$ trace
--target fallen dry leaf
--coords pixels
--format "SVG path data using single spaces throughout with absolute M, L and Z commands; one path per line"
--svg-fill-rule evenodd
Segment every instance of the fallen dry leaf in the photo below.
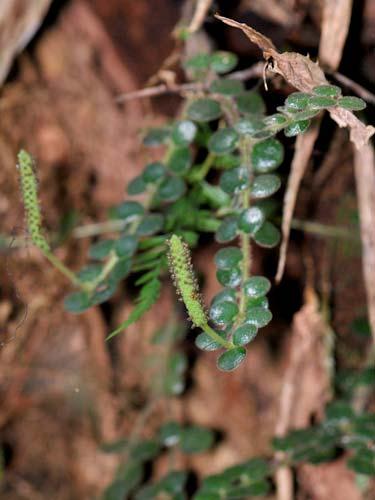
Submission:
M 318 63 L 313 61 L 307 56 L 292 52 L 288 52 L 280 54 L 276 49 L 271 40 L 247 25 L 222 16 L 216 15 L 218 19 L 228 25 L 242 30 L 247 37 L 263 51 L 263 55 L 266 61 L 272 60 L 272 71 L 279 74 L 299 91 L 306 92 L 311 92 L 315 86 L 329 83 Z M 283 229 L 283 239 L 280 252 L 280 256 L 276 278 L 276 282 L 281 280 L 284 268 L 291 221 L 300 183 L 316 140 L 319 131 L 319 127 L 304 138 L 298 138 L 296 144 L 296 153 L 292 165 L 292 171 L 284 201 Z M 342 108 L 335 108 L 329 111 L 332 119 L 341 127 L 348 127 L 350 131 L 350 139 L 358 149 L 362 148 L 368 141 L 375 131 L 374 127 L 365 125 L 351 112 Z M 337 64 L 336 59 L 342 52 L 347 32 L 346 25 L 350 16 L 350 10 L 347 5 L 345 12 L 342 16 L 346 15 L 344 24 L 339 37 L 340 44 L 335 48 L 335 59 L 330 60 L 329 55 L 325 50 L 321 49 L 325 55 L 326 60 L 332 68 Z M 323 25 L 323 33 L 328 29 Z
M 243 31 L 246 36 L 263 51 L 263 54 L 266 60 L 278 53 L 277 52 L 276 48 L 271 40 L 260 33 L 254 29 L 250 27 L 244 23 L 240 23 L 229 18 L 216 14 L 215 17 L 220 20 L 224 23 L 232 27 L 238 28 Z
M 278 53 L 271 40 L 244 23 L 240 23 L 228 18 L 216 15 L 217 18 L 228 25 L 242 30 L 247 37 L 263 51 L 263 56 L 267 61 L 272 60 L 272 68 L 270 65 L 270 70 L 280 75 L 299 91 L 306 92 L 310 92 L 317 86 L 329 83 L 318 63 L 311 60 L 309 56 L 304 56 L 294 52 Z M 375 132 L 375 128 L 371 126 L 366 126 L 351 112 L 342 108 L 335 108 L 329 111 L 332 118 L 340 127 L 346 127 L 350 128 L 350 139 L 359 150 Z

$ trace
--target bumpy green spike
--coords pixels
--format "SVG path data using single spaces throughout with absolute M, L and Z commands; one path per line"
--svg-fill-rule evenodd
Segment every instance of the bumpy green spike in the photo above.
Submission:
M 191 259 L 189 248 L 186 243 L 184 243 L 180 237 L 173 235 L 169 241 L 169 263 L 172 275 L 174 279 L 175 285 L 185 305 L 189 315 L 194 325 L 203 328 L 207 323 L 207 317 L 202 304 L 198 289 L 197 281 L 192 268 Z
M 20 174 L 21 188 L 25 211 L 27 224 L 31 239 L 36 246 L 42 251 L 47 252 L 50 250 L 50 246 L 42 233 L 42 218 L 39 203 L 37 189 L 37 182 L 34 170 L 33 169 L 33 160 L 29 153 L 23 150 L 21 150 L 18 155 L 18 167 Z

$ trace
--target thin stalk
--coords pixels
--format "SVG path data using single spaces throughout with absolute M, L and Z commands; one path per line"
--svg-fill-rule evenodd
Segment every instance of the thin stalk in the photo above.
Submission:
M 209 171 L 213 164 L 216 157 L 213 153 L 209 153 L 206 157 L 204 161 L 200 166 L 200 168 L 191 174 L 190 178 L 191 182 L 199 182 L 203 180 L 207 175 Z
M 52 265 L 58 270 L 74 285 L 82 289 L 87 290 L 87 287 L 78 279 L 76 275 L 65 266 L 52 252 L 40 249 L 45 257 L 49 260 Z
M 241 231 L 240 235 L 241 247 L 243 257 L 242 262 L 242 284 L 250 277 L 251 263 L 251 245 L 250 234 Z M 244 138 L 240 145 L 242 160 L 248 169 L 249 179 L 251 182 L 252 178 L 251 151 L 252 145 L 251 139 Z M 245 189 L 241 195 L 242 208 L 245 210 L 250 207 L 250 189 Z M 240 293 L 239 318 L 242 319 L 245 313 L 246 305 L 246 297 L 242 290 Z
M 93 281 L 88 284 L 89 288 L 91 292 L 95 290 L 98 285 L 107 278 L 110 273 L 114 268 L 120 259 L 115 252 L 111 251 L 109 258 L 98 277 Z M 144 203 L 144 207 L 146 211 L 150 208 L 155 194 L 156 187 L 149 189 L 148 198 Z M 141 221 L 141 217 L 137 217 L 134 221 L 130 226 L 128 234 L 133 235 L 135 234 L 139 226 Z M 168 158 L 170 154 L 169 148 L 166 154 L 166 158 Z
M 121 231 L 125 228 L 128 222 L 123 220 L 112 220 L 99 223 L 88 224 L 76 227 L 72 232 L 73 237 L 78 239 L 95 236 L 111 232 Z
M 99 275 L 98 274 L 97 278 L 88 284 L 89 290 L 90 291 L 94 291 L 99 284 L 107 277 L 114 268 L 118 262 L 119 260 L 118 256 L 113 252 L 112 253 L 111 251 L 110 256 Z
M 202 326 L 201 327 L 207 335 L 209 335 L 212 339 L 213 340 L 227 349 L 232 349 L 234 346 L 234 344 L 224 339 L 219 335 L 207 324 L 206 324 Z

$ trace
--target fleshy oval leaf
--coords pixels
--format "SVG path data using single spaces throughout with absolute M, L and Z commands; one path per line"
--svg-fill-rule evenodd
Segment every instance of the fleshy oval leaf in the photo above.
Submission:
M 237 347 L 226 351 L 220 355 L 217 361 L 217 367 L 221 370 L 226 372 L 235 370 L 244 360 L 246 356 L 246 349 L 242 347 Z

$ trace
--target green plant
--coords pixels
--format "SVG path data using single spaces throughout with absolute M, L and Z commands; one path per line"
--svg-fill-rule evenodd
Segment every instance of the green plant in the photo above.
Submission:
M 195 340 L 196 347 L 205 351 L 222 351 L 217 358 L 217 367 L 225 372 L 236 369 L 246 357 L 246 347 L 272 319 L 267 297 L 271 284 L 268 278 L 252 274 L 252 257 L 253 246 L 272 248 L 279 244 L 280 232 L 275 224 L 277 204 L 274 197 L 282 185 L 281 178 L 275 173 L 284 161 L 284 146 L 275 136 L 282 132 L 289 138 L 305 132 L 314 117 L 326 109 L 341 108 L 358 111 L 365 107 L 363 100 L 350 96 L 342 97 L 340 88 L 333 85 L 319 85 L 310 92 L 292 92 L 273 114 L 267 115 L 265 102 L 256 90 L 246 90 L 242 82 L 226 75 L 236 67 L 237 58 L 234 54 L 220 51 L 211 54 L 199 54 L 183 64 L 199 85 L 187 95 L 180 116 L 163 127 L 150 129 L 144 134 L 143 143 L 146 147 L 165 147 L 163 160 L 146 164 L 143 172 L 129 183 L 126 190 L 129 196 L 143 195 L 143 202 L 126 200 L 110 209 L 107 229 L 117 237 L 100 239 L 91 245 L 89 253 L 90 263 L 76 273 L 67 269 L 52 252 L 43 232 L 34 171 L 30 155 L 22 150 L 18 157 L 22 193 L 31 240 L 41 251 L 76 287 L 76 291 L 67 296 L 64 303 L 68 312 L 79 313 L 108 300 L 115 292 L 119 283 L 133 273 L 140 291 L 135 306 L 127 319 L 108 335 L 110 339 L 139 319 L 158 299 L 168 264 L 178 293 L 194 326 L 199 330 Z M 312 463 L 332 459 L 339 450 L 355 450 L 348 465 L 361 474 L 374 475 L 374 417 L 368 413 L 356 414 L 348 403 L 336 402 L 327 408 L 326 419 L 320 424 L 274 440 L 274 449 L 285 452 L 283 460 L 256 458 L 205 479 L 195 496 L 196 500 L 232 499 L 266 494 L 270 487 L 270 478 L 277 467 L 308 461 Z M 182 426 L 174 421 L 164 425 L 156 437 L 147 441 L 136 439 L 107 447 L 107 451 L 121 452 L 124 458 L 113 483 L 106 492 L 106 499 L 121 499 L 132 493 L 137 500 L 152 498 L 183 499 L 186 474 L 173 470 L 157 484 L 149 485 L 134 493 L 142 482 L 144 463 L 154 460 L 164 450 L 179 445 L 185 453 L 202 451 L 212 445 L 213 440 L 211 431 Z M 200 236 L 205 233 L 212 234 L 216 242 L 223 246 L 215 254 L 216 277 L 222 287 L 206 310 L 192 265 L 190 251 L 198 245 Z M 170 379 L 161 377 L 166 395 L 177 395 L 183 386 L 182 377 L 186 361 L 181 353 L 174 353 L 167 363 Z
M 197 55 L 184 64 L 199 81 L 209 82 L 206 93 L 200 90 L 190 94 L 179 118 L 165 127 L 149 130 L 142 141 L 147 147 L 164 146 L 166 151 L 163 161 L 146 164 L 143 172 L 128 185 L 127 191 L 130 196 L 145 193 L 146 202 L 126 201 L 110 209 L 109 218 L 115 228 L 121 228 L 117 239 L 102 239 L 91 246 L 89 253 L 92 262 L 77 273 L 71 273 L 52 253 L 42 231 L 40 212 L 31 157 L 24 150 L 19 153 L 19 168 L 27 222 L 32 241 L 56 267 L 65 274 L 78 289 L 66 298 L 65 306 L 70 312 L 79 313 L 110 298 L 116 290 L 118 283 L 134 272 L 141 273 L 135 284 L 141 288 L 136 305 L 128 319 L 110 334 L 111 338 L 140 318 L 158 299 L 161 287 L 161 278 L 167 267 L 166 251 L 170 240 L 170 265 L 180 293 L 194 324 L 203 330 L 196 339 L 196 345 L 203 350 L 226 349 L 218 358 L 218 367 L 226 372 L 235 368 L 245 359 L 247 344 L 255 338 L 259 329 L 267 325 L 272 317 L 266 296 L 270 288 L 269 279 L 251 274 L 251 245 L 272 248 L 278 244 L 281 235 L 272 220 L 275 206 L 271 197 L 281 188 L 281 179 L 275 172 L 284 160 L 283 145 L 274 136 L 282 130 L 288 138 L 302 133 L 308 128 L 311 119 L 325 109 L 340 106 L 352 109 L 363 109 L 364 102 L 354 97 L 341 97 L 341 90 L 332 84 L 315 87 L 312 94 L 297 92 L 290 94 L 276 114 L 266 116 L 264 102 L 258 92 L 245 90 L 243 83 L 220 75 L 232 70 L 237 60 L 234 54 L 218 52 L 208 56 Z M 200 233 L 214 233 L 217 243 L 226 244 L 238 239 L 239 245 L 226 246 L 216 253 L 217 278 L 223 289 L 213 300 L 206 315 L 193 278 L 189 261 L 187 244 L 196 247 Z M 178 269 L 178 259 L 186 263 L 184 291 L 179 284 L 183 269 Z M 220 175 L 218 184 L 215 173 Z

